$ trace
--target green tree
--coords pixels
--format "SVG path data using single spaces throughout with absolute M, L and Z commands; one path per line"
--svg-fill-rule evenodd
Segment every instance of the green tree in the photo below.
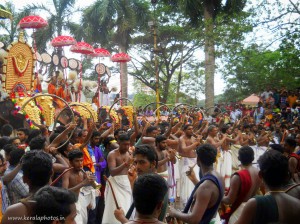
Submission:
M 3 33 L 0 37 L 0 41 L 4 43 L 7 46 L 14 41 L 18 37 L 18 33 L 17 26 L 20 20 L 24 17 L 30 14 L 26 10 L 22 12 L 17 12 L 14 4 L 10 2 L 6 2 L 6 4 L 2 7 L 4 8 L 10 12 L 11 12 L 13 16 L 13 20 L 6 19 L 0 21 L 0 29 L 4 31 L 4 35 Z
M 155 94 L 153 94 L 149 95 L 142 92 L 140 92 L 135 94 L 133 99 L 133 103 L 136 108 L 141 106 L 143 107 L 150 103 L 155 102 Z
M 84 11 L 82 19 L 82 27 L 74 25 L 72 31 L 76 34 L 84 38 L 88 41 L 94 44 L 98 44 L 109 49 L 119 49 L 116 51 L 127 52 L 131 45 L 132 37 L 141 27 L 145 26 L 149 13 L 148 14 L 149 5 L 146 1 L 138 0 L 125 1 L 123 0 L 98 0 L 86 9 Z M 127 64 L 123 64 L 121 67 L 122 79 L 122 97 L 128 97 L 128 85 Z
M 214 31 L 216 23 L 215 22 L 218 15 L 222 14 L 226 15 L 229 20 L 233 16 L 242 11 L 246 4 L 246 0 L 226 0 L 225 2 L 220 0 L 164 0 L 168 4 L 172 3 L 177 10 L 179 8 L 185 12 L 185 14 L 189 17 L 192 24 L 201 29 L 204 28 L 200 25 L 204 23 L 204 27 L 205 39 L 204 37 L 205 47 L 204 51 L 205 53 L 205 93 L 206 97 L 205 104 L 207 108 L 214 105 L 214 85 L 215 63 L 215 46 Z
M 158 3 L 152 13 L 155 18 L 153 18 L 156 25 L 152 30 L 146 30 L 133 39 L 133 43 L 135 44 L 135 49 L 132 58 L 133 67 L 131 74 L 133 76 L 155 91 L 156 78 L 155 75 L 155 57 L 158 57 L 159 86 L 160 98 L 160 102 L 169 102 L 170 92 L 173 93 L 172 96 L 180 92 L 181 81 L 181 77 L 188 68 L 189 64 L 188 61 L 195 61 L 194 54 L 203 44 L 196 37 L 200 35 L 197 30 L 192 30 L 186 18 L 183 17 L 181 13 L 174 12 L 170 6 L 166 6 Z M 153 47 L 154 37 L 154 29 L 156 29 L 158 47 L 155 51 Z M 173 90 L 171 86 L 176 78 L 177 82 Z
M 253 93 L 259 93 L 269 87 L 279 89 L 282 85 L 288 87 L 288 89 L 296 89 L 300 84 L 300 69 L 299 65 L 300 61 L 299 57 L 300 53 L 300 50 L 295 47 L 294 41 L 287 39 L 281 43 L 278 49 L 273 51 L 264 49 L 264 48 L 257 45 L 252 45 L 247 48 L 237 52 L 235 56 L 230 58 L 223 70 L 224 76 L 227 83 L 227 87 L 223 97 L 225 101 L 230 101 L 230 99 L 240 100 Z
M 300 6 L 299 1 L 293 0 L 288 0 L 284 1 L 280 0 L 271 0 L 273 1 L 262 0 L 257 4 L 258 0 L 253 2 L 252 11 L 255 12 L 255 16 L 253 17 L 253 21 L 258 30 L 263 30 L 268 35 L 264 35 L 262 41 L 266 47 L 274 46 L 278 46 L 283 39 L 289 38 L 294 35 L 298 35 L 298 40 L 297 45 L 300 46 L 299 36 L 300 14 Z M 268 38 L 265 37 L 268 36 Z

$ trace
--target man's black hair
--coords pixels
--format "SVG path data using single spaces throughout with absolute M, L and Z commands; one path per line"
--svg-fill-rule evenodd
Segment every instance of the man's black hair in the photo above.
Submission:
M 4 124 L 1 129 L 1 136 L 5 136 L 9 137 L 12 133 L 13 131 L 13 127 L 9 124 Z
M 37 136 L 41 136 L 42 133 L 40 129 L 34 129 L 30 131 L 28 137 L 27 142 L 29 142 L 34 138 L 39 137 Z
M 6 144 L 3 149 L 5 152 L 5 153 L 9 155 L 11 152 L 12 151 L 16 149 L 18 149 L 15 145 L 11 144 Z
M 130 140 L 130 136 L 126 133 L 122 134 L 118 136 L 118 141 L 122 142 L 123 141 L 129 141 Z
M 115 138 L 111 136 L 107 136 L 109 137 L 104 138 L 102 143 L 105 148 L 106 148 L 106 146 L 110 144 L 111 141 L 115 140 Z
M 155 208 L 158 204 L 159 203 L 163 202 L 164 198 L 168 191 L 168 186 L 164 178 L 157 174 L 149 173 L 151 174 L 145 174 L 138 177 L 134 184 L 133 189 L 133 202 L 136 209 L 139 214 L 144 215 L 150 215 L 154 213 Z
M 91 138 L 98 137 L 99 136 L 100 138 L 101 134 L 99 131 L 93 131 Z
M 15 149 L 11 151 L 9 155 L 10 155 L 9 164 L 13 166 L 16 166 L 20 161 L 20 160 L 25 153 L 25 151 L 21 149 Z
M 297 143 L 295 139 L 291 137 L 288 137 L 285 139 L 285 143 L 294 148 L 297 146 Z
M 183 131 L 185 131 L 189 128 L 188 127 L 192 126 L 193 128 L 193 125 L 189 124 L 187 124 L 183 126 Z
M 289 175 L 288 158 L 281 153 L 275 150 L 270 150 L 266 152 L 258 159 L 258 162 L 260 169 L 261 174 L 264 181 L 268 186 L 273 187 L 279 187 L 285 184 L 289 179 Z
M 51 133 L 50 137 L 49 138 L 49 143 L 52 143 L 54 140 L 59 134 L 60 133 Z
M 226 132 L 230 127 L 229 125 L 223 125 L 221 129 L 221 131 L 224 135 Z
M 64 141 L 59 144 L 59 149 L 58 147 L 57 151 L 66 157 L 67 157 L 67 153 L 66 153 L 69 146 L 69 140 L 68 142 Z
M 46 140 L 46 138 L 42 136 L 36 136 L 38 137 L 34 137 L 29 143 L 30 150 L 43 150 L 45 146 Z
M 44 186 L 44 187 L 37 191 L 35 194 L 33 199 L 36 203 L 35 209 L 35 213 L 36 217 L 56 217 L 63 220 L 64 219 L 71 214 L 71 205 L 76 203 L 77 199 L 75 194 L 73 192 L 63 188 L 54 187 L 52 186 Z M 49 224 L 53 222 L 53 220 L 48 220 L 46 219 L 42 222 L 46 224 L 50 223 Z M 42 223 L 40 222 L 42 221 L 38 220 L 33 223 Z
M 141 155 L 147 158 L 147 159 L 150 163 L 155 162 L 156 165 L 155 165 L 157 169 L 158 161 L 158 157 L 156 152 L 154 148 L 150 145 L 146 144 L 141 144 L 143 145 L 136 146 L 136 148 L 133 154 L 133 158 L 136 155 Z
M 73 150 L 68 153 L 68 157 L 69 161 L 72 161 L 77 158 L 83 158 L 83 152 L 81 150 L 77 149 L 76 149 L 74 150 Z
M 5 145 L 10 144 L 10 142 L 9 144 L 10 139 L 6 137 L 1 137 L 0 140 L 0 149 L 3 149 Z
M 30 129 L 24 128 L 20 128 L 16 131 L 21 132 L 22 132 L 27 136 L 29 136 L 30 131 L 28 130 Z
M 284 147 L 283 149 L 282 145 L 278 144 L 270 144 L 270 148 L 277 151 L 281 153 L 284 153 Z
M 13 144 L 14 141 L 18 139 L 20 140 L 20 138 L 18 137 L 13 137 L 9 139 L 8 144 Z
M 166 137 L 162 135 L 158 135 L 157 137 L 156 135 L 156 144 L 158 144 L 163 141 L 167 140 L 167 138 Z
M 2 166 L 5 162 L 5 160 L 2 154 L 0 152 L 0 159 L 2 163 Z
M 82 137 L 84 132 L 85 132 L 89 131 L 87 129 L 83 129 L 78 132 L 78 137 Z
M 217 150 L 213 145 L 209 144 L 202 144 L 204 145 L 200 145 L 196 150 L 197 154 L 197 159 L 199 159 L 203 165 L 204 164 L 206 166 L 211 166 L 216 160 L 217 154 Z
M 23 176 L 28 178 L 32 186 L 33 187 L 37 187 L 39 188 L 44 186 L 48 184 L 51 176 L 52 174 L 52 160 L 50 156 L 51 155 L 49 155 L 43 151 L 39 150 L 33 150 L 28 152 L 23 156 L 22 161 L 22 166 Z
M 245 165 L 249 165 L 253 162 L 254 158 L 254 153 L 253 149 L 249 146 L 244 146 L 240 148 L 238 152 L 238 159 L 240 160 L 241 164 L 247 166 Z
M 149 126 L 146 130 L 146 134 L 152 133 L 153 131 L 157 130 L 157 127 L 155 126 Z

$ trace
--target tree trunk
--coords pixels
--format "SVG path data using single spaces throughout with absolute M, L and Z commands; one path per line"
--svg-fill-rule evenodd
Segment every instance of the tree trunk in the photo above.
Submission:
M 215 50 L 214 43 L 213 30 L 214 26 L 213 19 L 213 12 L 214 8 L 212 3 L 210 1 L 206 1 L 204 5 L 204 10 L 205 32 L 205 107 L 208 108 L 214 106 L 214 84 L 215 62 Z
M 179 70 L 177 85 L 176 90 L 176 94 L 175 103 L 179 103 L 180 86 L 181 85 L 182 75 L 183 59 L 183 47 L 182 49 L 180 63 L 180 72 Z
M 160 95 L 162 95 L 161 102 L 163 103 L 167 103 L 168 98 L 169 94 L 170 80 L 171 78 L 169 74 L 168 77 L 166 81 L 167 82 L 164 82 L 162 94 Z

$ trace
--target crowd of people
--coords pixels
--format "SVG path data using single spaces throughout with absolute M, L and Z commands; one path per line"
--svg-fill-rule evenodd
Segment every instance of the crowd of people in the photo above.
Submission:
M 0 217 L 3 223 L 101 223 L 105 224 L 126 223 L 258 223 L 297 223 L 300 216 L 300 156 L 299 109 L 297 103 L 298 92 L 286 92 L 282 90 L 276 99 L 276 91 L 267 90 L 261 96 L 261 100 L 256 107 L 252 108 L 237 104 L 226 106 L 221 104 L 216 106 L 210 116 L 204 114 L 194 109 L 182 108 L 173 113 L 169 113 L 168 119 L 164 121 L 157 118 L 153 123 L 147 119 L 148 114 L 143 114 L 139 121 L 135 114 L 132 128 L 121 122 L 117 124 L 112 120 L 101 123 L 94 123 L 76 113 L 73 122 L 61 124 L 53 130 L 20 128 L 15 131 L 9 123 L 1 127 L 0 149 L 1 201 Z

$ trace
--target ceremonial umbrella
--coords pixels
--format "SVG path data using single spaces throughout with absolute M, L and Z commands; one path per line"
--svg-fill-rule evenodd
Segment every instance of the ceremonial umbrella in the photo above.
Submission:
M 109 51 L 103 48 L 95 48 L 94 51 L 94 53 L 90 54 L 90 56 L 95 57 L 110 57 L 111 55 Z
M 94 53 L 94 48 L 89 44 L 85 42 L 78 42 L 74 45 L 72 45 L 70 50 L 71 52 L 83 54 L 88 55 Z M 82 84 L 82 67 L 81 65 L 80 72 L 80 88 Z M 79 88 L 79 96 L 78 98 L 80 103 L 80 99 L 81 95 L 80 94 L 81 90 Z
M 118 53 L 112 56 L 111 59 L 114 62 L 119 62 L 120 64 L 120 80 L 121 96 L 120 96 L 122 99 L 122 67 L 123 63 L 126 63 L 130 61 L 131 59 L 129 55 L 123 52 L 119 53 Z M 121 102 L 120 101 L 122 107 L 122 100 Z
M 59 48 L 63 55 L 63 47 L 72 45 L 76 44 L 76 40 L 73 37 L 69 36 L 62 36 L 64 35 L 56 37 L 51 41 L 51 45 L 54 47 Z M 67 76 L 65 72 L 65 68 L 67 68 L 69 63 L 67 58 L 64 56 L 60 57 L 60 58 L 57 56 L 63 69 L 65 78 L 67 81 Z M 66 80 L 67 91 L 68 93 L 68 84 Z
M 90 54 L 90 56 L 95 57 L 99 57 L 99 62 L 95 67 L 95 69 L 98 75 L 98 86 L 99 84 L 98 92 L 98 96 L 99 108 L 100 106 L 100 81 L 101 75 L 105 74 L 106 68 L 105 70 L 105 66 L 102 66 L 104 65 L 100 63 L 100 57 L 110 57 L 111 55 L 109 51 L 103 48 L 95 48 L 94 51 L 94 53 Z
M 48 22 L 41 17 L 36 15 L 31 15 L 29 16 L 23 17 L 19 22 L 18 26 L 23 29 L 34 29 L 33 32 L 33 41 L 35 56 L 36 58 L 36 51 L 37 53 L 35 37 L 34 32 L 35 34 L 35 29 L 38 29 L 46 27 L 48 24 Z M 37 70 L 37 65 L 36 68 Z
M 18 25 L 20 28 L 24 29 L 28 28 L 37 29 L 45 27 L 48 25 L 48 22 L 41 17 L 36 15 L 31 15 L 29 16 L 23 17 L 20 21 Z
M 69 36 L 57 36 L 59 37 L 56 37 L 51 41 L 51 45 L 54 47 L 61 47 L 68 46 L 76 44 L 76 40 L 73 37 Z

